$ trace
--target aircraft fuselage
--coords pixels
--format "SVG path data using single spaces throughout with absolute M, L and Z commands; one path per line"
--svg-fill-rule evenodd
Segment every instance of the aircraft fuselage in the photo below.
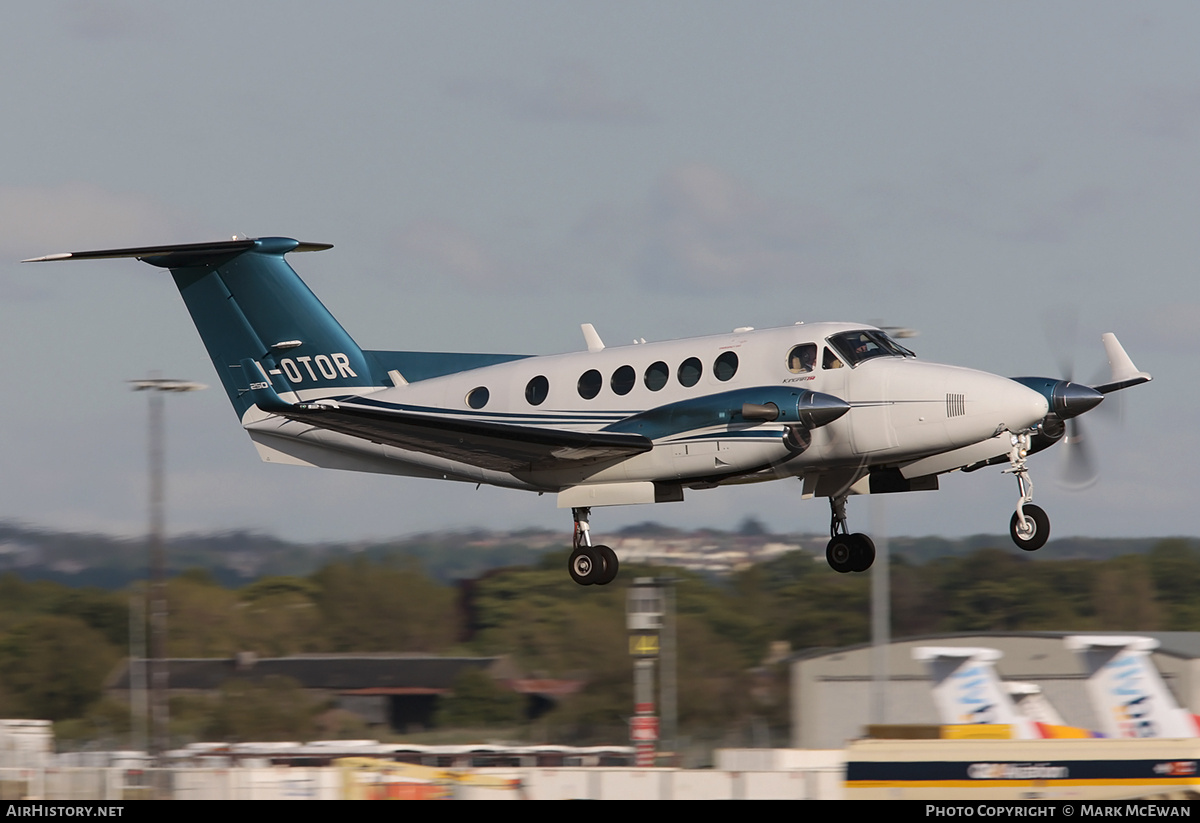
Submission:
M 873 467 L 894 466 L 992 439 L 1002 432 L 1027 430 L 1047 415 L 1047 400 L 1040 394 L 1005 377 L 896 354 L 876 355 L 853 365 L 829 341 L 835 335 L 872 328 L 855 324 L 823 322 L 520 359 L 358 394 L 378 403 L 410 410 L 560 430 L 603 431 L 649 409 L 722 395 L 735 397 L 728 409 L 756 400 L 766 387 L 796 388 L 844 398 L 851 408 L 843 417 L 811 430 L 811 442 L 801 450 L 788 437 L 788 422 L 721 419 L 718 401 L 709 415 L 692 419 L 700 426 L 655 431 L 652 450 L 629 457 L 604 459 L 584 465 L 497 471 L 269 417 L 253 407 L 242 420 L 262 449 L 280 450 L 280 438 L 315 441 L 367 460 L 374 470 L 428 476 L 555 492 L 578 485 L 647 482 L 698 486 L 769 479 L 845 469 L 860 477 Z M 279 368 L 300 403 L 346 395 L 333 384 L 347 367 L 345 356 L 335 352 L 299 363 L 281 359 Z M 996 455 L 1008 449 L 1005 441 L 994 449 Z M 306 463 L 303 447 L 294 456 Z

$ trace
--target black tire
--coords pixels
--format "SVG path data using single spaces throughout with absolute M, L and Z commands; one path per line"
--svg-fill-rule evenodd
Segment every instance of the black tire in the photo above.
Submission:
M 568 570 L 572 579 L 579 585 L 591 585 L 595 583 L 598 575 L 603 571 L 604 566 L 600 556 L 593 547 L 585 546 L 580 546 L 573 551 L 569 559 Z
M 871 567 L 876 556 L 876 549 L 872 539 L 868 535 L 861 533 L 856 533 L 849 536 L 851 543 L 851 572 L 865 572 Z
M 853 542 L 848 535 L 837 535 L 831 539 L 827 545 L 826 557 L 828 563 L 833 570 L 839 573 L 848 573 L 853 570 L 852 560 L 854 555 L 853 548 Z
M 1044 546 L 1048 539 L 1050 532 L 1050 524 L 1048 516 L 1040 507 L 1032 504 L 1025 504 L 1023 510 L 1026 520 L 1032 529 L 1031 533 L 1023 535 L 1018 532 L 1019 518 L 1015 511 L 1010 522 L 1010 534 L 1015 544 L 1024 551 L 1035 551 Z
M 595 580 L 593 581 L 595 585 L 606 585 L 612 582 L 616 578 L 619 568 L 619 562 L 614 550 L 605 545 L 599 545 L 591 548 L 599 555 L 602 565 L 602 569 L 598 574 Z

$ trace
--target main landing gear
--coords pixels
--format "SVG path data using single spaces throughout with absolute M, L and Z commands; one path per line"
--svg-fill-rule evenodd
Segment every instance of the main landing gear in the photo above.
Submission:
M 846 495 L 829 497 L 831 509 L 831 536 L 826 552 L 827 561 L 832 569 L 839 573 L 864 572 L 870 568 L 874 561 L 876 554 L 874 543 L 868 535 L 860 533 L 848 534 L 846 511 Z
M 1043 509 L 1032 504 L 1033 494 L 1033 484 L 1029 476 L 1026 460 L 1031 444 L 1031 433 L 1025 432 L 1011 437 L 1011 447 L 1009 455 L 1010 468 L 1004 470 L 1004 473 L 1013 473 L 1016 477 L 1020 494 L 1015 511 L 1010 522 L 1010 535 L 1017 546 L 1026 551 L 1036 551 L 1045 545 L 1049 536 L 1050 528 L 1049 518 Z
M 575 524 L 573 540 L 573 549 L 569 559 L 568 570 L 572 579 L 579 585 L 606 585 L 614 580 L 618 573 L 619 565 L 616 554 L 610 547 L 603 545 L 593 546 L 591 542 L 589 521 L 590 507 L 578 507 L 572 509 Z

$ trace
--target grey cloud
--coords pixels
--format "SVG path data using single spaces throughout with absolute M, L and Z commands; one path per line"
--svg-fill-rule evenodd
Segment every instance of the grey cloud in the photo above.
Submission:
M 122 40 L 156 34 L 161 27 L 161 9 L 151 5 L 114 2 L 96 3 L 89 0 L 75 0 L 64 5 L 61 10 L 64 28 L 71 34 L 82 39 L 97 41 Z
M 598 73 L 584 64 L 572 62 L 552 67 L 539 83 L 531 84 L 507 78 L 461 78 L 447 83 L 447 90 L 454 96 L 466 99 L 481 100 L 497 104 L 509 114 L 520 119 L 588 123 L 639 123 L 649 120 L 645 107 L 636 100 L 622 97 L 610 91 Z
M 1143 89 L 1135 95 L 1128 105 L 1128 116 L 1133 129 L 1158 138 L 1175 142 L 1193 142 L 1200 129 L 1200 88 L 1159 88 Z
M 179 239 L 184 220 L 151 198 L 136 194 L 115 193 L 89 184 L 73 183 L 48 187 L 0 187 L 0 224 L 6 228 L 0 239 L 0 254 L 19 259 L 51 253 L 82 250 L 91 247 L 115 247 L 123 245 L 168 243 Z
M 1112 191 L 1102 187 L 1089 187 L 1075 192 L 1043 207 L 1026 217 L 1017 228 L 1000 233 L 1001 238 L 1029 242 L 1060 243 L 1068 241 L 1075 230 L 1088 220 L 1107 211 L 1111 207 Z
M 821 211 L 765 197 L 727 173 L 713 166 L 694 164 L 675 169 L 657 183 L 647 213 L 647 236 L 637 264 L 638 276 L 651 285 L 666 287 L 687 286 L 712 291 L 766 288 L 780 283 L 815 282 L 834 271 L 844 243 L 843 232 L 835 220 Z
M 500 271 L 500 266 L 484 248 L 479 241 L 458 225 L 445 221 L 433 219 L 423 219 L 411 223 L 402 230 L 399 237 L 399 250 L 418 263 L 423 263 L 441 276 L 474 285 L 485 285 L 496 280 Z

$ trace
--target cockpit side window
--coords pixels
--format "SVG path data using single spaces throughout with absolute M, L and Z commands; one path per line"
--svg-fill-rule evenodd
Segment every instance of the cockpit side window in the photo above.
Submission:
M 787 358 L 787 369 L 794 374 L 810 373 L 815 367 L 817 344 L 808 343 L 794 346 L 789 352 Z
M 879 330 L 865 329 L 867 330 L 845 332 L 829 337 L 828 342 L 852 368 L 863 361 L 877 357 L 916 357 L 913 353 L 896 343 L 885 333 Z
M 842 368 L 844 364 L 836 355 L 832 349 L 826 347 L 824 351 L 822 366 L 823 369 L 838 369 Z

